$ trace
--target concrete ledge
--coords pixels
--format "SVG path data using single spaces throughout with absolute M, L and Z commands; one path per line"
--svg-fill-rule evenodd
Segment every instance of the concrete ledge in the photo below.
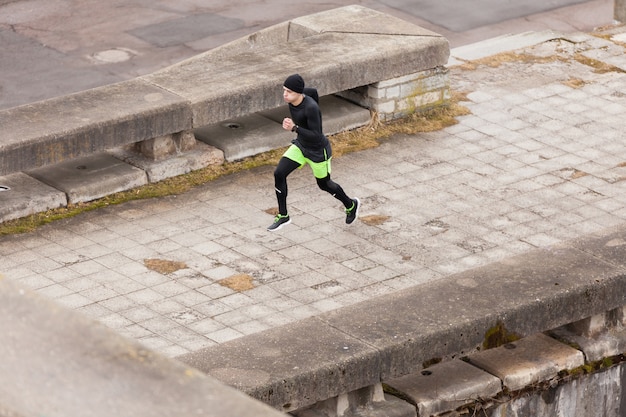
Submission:
M 467 355 L 479 350 L 487 333 L 499 324 L 522 337 L 545 331 L 626 305 L 626 272 L 623 264 L 626 257 L 626 245 L 607 245 L 607 242 L 626 241 L 626 229 L 619 229 L 566 244 L 535 251 L 483 267 L 450 276 L 444 279 L 321 315 L 288 327 L 249 336 L 180 357 L 182 361 L 220 379 L 281 410 L 288 411 L 308 406 L 336 395 L 421 370 L 424 363 L 436 359 L 449 359 Z M 317 375 L 327 375 L 329 383 L 319 384 Z M 262 379 L 247 378 L 250 373 L 263 375 Z M 343 346 L 350 352 L 356 347 L 356 353 L 349 357 Z M 290 344 L 278 343 L 286 337 L 290 339 Z M 225 378 L 223 368 L 228 368 L 230 377 Z M 270 359 L 262 352 L 272 352 Z M 438 358 L 432 358 L 433 352 L 437 352 Z M 304 374 L 317 377 L 303 378 Z
M 0 327 L 2 331 L 0 380 L 7 381 L 0 391 L 0 415 L 27 417 L 50 416 L 121 417 L 154 416 L 203 416 L 277 417 L 283 414 L 174 360 L 168 359 L 144 348 L 136 342 L 125 339 L 104 326 L 63 308 L 36 294 L 0 277 Z
M 176 155 L 164 160 L 156 160 L 148 158 L 141 154 L 125 147 L 109 150 L 108 153 L 116 158 L 142 170 L 146 173 L 149 182 L 156 182 L 176 176 L 181 175 L 213 165 L 221 165 L 224 161 L 224 151 L 197 141 L 193 149 L 178 153 Z
M 539 333 L 505 345 L 497 348 L 484 351 L 469 356 L 470 363 L 496 376 L 502 381 L 503 385 L 511 391 L 519 390 L 531 384 L 548 380 L 557 376 L 560 371 L 573 369 L 584 365 L 584 358 L 582 352 L 555 340 L 543 334 Z
M 37 180 L 23 173 L 15 173 L 0 178 L 0 185 L 4 191 L 1 191 L 0 200 L 3 202 L 0 205 L 0 222 L 11 220 L 67 205 L 67 197 L 64 193 Z
M 266 29 L 261 36 L 254 34 L 243 40 L 206 53 L 141 78 L 187 100 L 193 111 L 193 124 L 196 128 L 278 107 L 283 103 L 281 91 L 277 89 L 289 74 L 299 72 L 309 84 L 317 88 L 321 96 L 445 65 L 449 55 L 449 42 L 440 35 L 386 14 L 363 7 L 354 5 L 293 19 L 288 25 L 282 24 Z M 367 45 L 367 48 L 355 48 L 354 45 Z M 232 54 L 226 53 L 227 48 L 233 50 Z
M 591 337 L 576 334 L 565 327 L 561 327 L 550 332 L 555 338 L 579 347 L 585 356 L 586 361 L 591 362 L 601 360 L 604 358 L 614 356 L 626 352 L 626 330 L 621 327 L 595 335 Z
M 283 104 L 280 86 L 289 73 L 300 72 L 309 83 L 317 87 L 321 96 L 445 65 L 449 55 L 449 46 L 446 38 L 397 18 L 360 6 L 348 6 L 286 22 L 154 73 L 133 80 L 7 110 L 0 112 L 0 175 L 29 170 L 137 142 L 199 128 L 274 108 Z M 354 48 L 365 44 L 367 48 Z
M 68 203 L 76 203 L 94 200 L 113 193 L 127 190 L 147 184 L 147 180 L 145 172 L 102 152 L 86 157 L 80 158 L 29 171 L 29 175 L 65 193 L 68 197 Z
M 454 360 L 437 364 L 419 373 L 411 374 L 385 382 L 393 389 L 394 394 L 416 406 L 419 416 L 427 416 L 436 415 L 453 410 L 481 399 L 491 398 L 496 396 L 502 389 L 502 384 L 500 379 L 461 360 Z
M 66 96 L 0 111 L 0 175 L 24 171 L 127 144 L 159 136 L 190 129 L 192 116 L 188 104 L 185 100 L 140 79 L 136 79 Z

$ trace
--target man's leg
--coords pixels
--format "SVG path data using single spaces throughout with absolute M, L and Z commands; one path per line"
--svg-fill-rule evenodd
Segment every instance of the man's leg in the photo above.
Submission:
M 287 206 L 287 197 L 288 191 L 287 180 L 287 176 L 296 169 L 300 167 L 300 164 L 286 157 L 282 157 L 279 162 L 274 172 L 275 188 L 278 204 L 278 213 L 284 216 L 288 215 Z
M 320 189 L 328 192 L 344 204 L 346 215 L 346 223 L 350 224 L 354 222 L 358 216 L 360 207 L 360 200 L 357 198 L 349 198 L 340 185 L 332 181 L 329 174 L 324 178 L 317 178 L 317 183 Z
M 343 203 L 346 209 L 351 208 L 353 204 L 353 200 L 346 194 L 341 186 L 333 181 L 330 177 L 330 173 L 324 178 L 316 178 L 317 183 L 319 188 L 329 193 L 334 197 Z

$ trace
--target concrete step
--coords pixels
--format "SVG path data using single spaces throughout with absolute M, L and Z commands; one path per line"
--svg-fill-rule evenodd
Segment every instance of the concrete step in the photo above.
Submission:
M 15 173 L 0 178 L 0 212 L 0 222 L 16 219 L 67 205 L 67 199 L 65 193 L 43 183 L 24 173 Z
M 147 184 L 146 172 L 105 153 L 99 153 L 92 155 L 52 165 L 27 172 L 29 175 L 50 186 L 65 193 L 70 204 L 89 201 L 118 192 L 127 190 Z

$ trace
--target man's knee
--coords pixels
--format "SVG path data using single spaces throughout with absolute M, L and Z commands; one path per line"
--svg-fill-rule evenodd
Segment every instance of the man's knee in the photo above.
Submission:
M 319 178 L 317 179 L 317 183 L 318 187 L 322 190 L 333 194 L 336 187 L 335 183 L 331 180 L 329 176 L 326 177 L 321 179 Z

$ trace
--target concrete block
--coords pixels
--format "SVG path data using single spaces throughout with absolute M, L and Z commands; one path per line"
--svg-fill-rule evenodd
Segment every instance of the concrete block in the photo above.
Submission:
M 430 416 L 454 410 L 464 405 L 470 404 L 478 400 L 495 397 L 502 389 L 502 385 L 500 379 L 461 360 L 453 360 L 440 363 L 430 367 L 420 372 L 414 373 L 383 382 L 398 393 L 399 398 L 407 399 L 412 403 L 416 404 L 419 416 Z
M 145 348 L 135 341 L 123 337 L 101 324 L 88 319 L 85 315 L 68 310 L 26 288 L 18 286 L 6 278 L 0 280 L 0 327 L 2 331 L 0 381 L 7 381 L 0 391 L 0 414 L 4 416 L 55 416 L 126 417 L 149 416 L 158 417 L 195 416 L 281 417 L 285 415 L 179 362 L 165 357 Z
M 173 135 L 167 135 L 145 140 L 138 143 L 142 154 L 147 157 L 153 160 L 161 160 L 171 155 L 176 152 L 176 145 L 172 136 Z
M 332 135 L 340 132 L 354 129 L 366 125 L 371 120 L 370 111 L 349 101 L 333 95 L 328 95 L 320 97 L 319 105 L 322 113 L 323 127 L 325 135 Z M 284 118 L 289 116 L 289 111 L 286 105 L 275 109 L 259 112 L 259 114 L 277 123 L 281 123 Z
M 286 412 L 297 410 L 345 393 L 378 383 L 381 365 L 377 351 L 370 346 L 316 319 L 309 319 L 227 342 L 178 357 L 177 359 L 212 376 L 225 383 L 233 386 L 253 397 Z
M 24 173 L 15 173 L 0 178 L 0 222 L 11 220 L 27 216 L 33 214 L 64 206 L 67 204 L 67 199 L 66 194 L 31 177 Z
M 570 326 L 564 326 L 550 332 L 554 337 L 566 343 L 578 346 L 583 353 L 587 362 L 592 362 L 616 355 L 626 352 L 626 329 L 622 328 L 617 328 L 609 329 L 602 333 L 591 336 L 583 335 L 577 333 L 571 330 Z
M 293 20 L 292 25 L 308 29 L 284 43 L 244 50 L 239 53 L 225 54 L 223 50 L 207 52 L 194 58 L 142 77 L 145 81 L 188 100 L 192 109 L 194 128 L 216 124 L 280 106 L 282 102 L 281 86 L 286 74 L 300 72 L 309 85 L 316 85 L 321 96 L 445 65 L 449 55 L 449 44 L 444 37 L 397 18 L 360 6 L 348 6 Z M 354 44 L 367 44 L 369 48 L 353 48 Z M 304 72 L 301 62 L 308 62 Z
M 33 169 L 120 146 L 190 129 L 192 121 L 191 110 L 185 100 L 140 79 L 136 79 L 97 88 L 66 96 L 0 111 L 0 175 Z
M 195 135 L 198 140 L 222 150 L 227 161 L 233 161 L 278 148 L 289 146 L 295 134 L 282 129 L 282 125 L 258 114 L 254 114 L 229 120 L 194 130 Z
M 145 172 L 105 153 L 99 153 L 89 156 L 75 159 L 33 170 L 27 173 L 33 177 L 51 186 L 64 192 L 68 197 L 68 203 L 76 203 L 90 201 L 115 193 L 138 187 L 147 184 L 147 178 Z
M 585 336 L 590 336 L 594 335 L 599 334 L 607 330 L 607 322 L 606 313 L 601 313 L 569 324 L 568 328 L 577 334 Z
M 496 376 L 502 380 L 503 385 L 511 391 L 519 390 L 531 384 L 549 380 L 557 375 L 562 370 L 569 370 L 584 365 L 584 358 L 582 352 L 545 335 L 539 333 L 500 347 L 483 351 L 469 356 L 470 363 Z
M 148 178 L 148 182 L 156 182 L 210 166 L 223 164 L 225 159 L 223 151 L 214 147 L 198 141 L 194 147 L 186 151 L 175 154 L 166 159 L 154 160 L 132 150 L 127 148 L 118 148 L 107 152 L 116 158 L 125 162 L 144 171 Z
M 348 411 L 343 417 L 417 417 L 417 410 L 412 404 L 392 396 L 385 395 L 385 401 L 377 402 L 373 403 L 366 407 L 361 407 Z

